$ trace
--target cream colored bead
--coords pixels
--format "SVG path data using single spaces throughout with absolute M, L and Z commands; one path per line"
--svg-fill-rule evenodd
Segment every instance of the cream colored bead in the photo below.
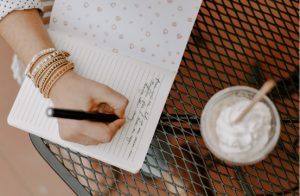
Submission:
M 38 58 L 39 59 L 42 55 L 55 51 L 55 48 L 49 48 L 51 49 L 46 49 L 42 51 L 35 55 L 34 56 L 30 62 L 27 66 L 27 67 L 25 71 L 25 75 L 26 75 L 30 78 L 31 78 L 31 74 L 29 72 L 31 68 Z

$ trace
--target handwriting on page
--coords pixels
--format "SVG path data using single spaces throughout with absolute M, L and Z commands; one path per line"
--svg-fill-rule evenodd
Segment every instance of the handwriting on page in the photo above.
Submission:
M 134 124 L 132 131 L 126 138 L 126 140 L 130 149 L 129 153 L 128 154 L 127 160 L 132 157 L 135 151 L 139 144 L 138 143 L 143 133 L 142 133 L 145 128 L 152 110 L 153 103 L 155 102 L 155 98 L 158 92 L 163 79 L 159 75 L 157 76 L 152 76 L 154 77 L 150 81 L 145 83 L 142 88 L 138 90 L 140 96 L 136 104 L 136 108 L 133 114 L 132 113 L 128 119 L 127 117 L 127 120 Z

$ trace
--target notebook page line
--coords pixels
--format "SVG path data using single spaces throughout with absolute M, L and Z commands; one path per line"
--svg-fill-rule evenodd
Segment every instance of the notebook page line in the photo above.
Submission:
M 21 101 L 21 97 L 23 96 L 26 91 L 26 88 L 28 84 L 29 81 L 30 83 L 30 80 L 27 80 L 26 77 L 23 83 L 25 86 L 25 88 L 21 88 L 20 93 L 19 91 L 20 95 L 16 100 L 13 108 L 12 109 L 12 118 L 18 118 L 15 116 L 17 112 L 15 111 L 17 111 L 16 108 L 18 108 Z
M 31 81 L 30 80 L 26 78 L 25 83 L 26 86 L 25 87 L 23 92 L 22 93 L 22 97 L 25 95 L 26 98 L 29 92 L 27 89 L 31 87 L 28 85 Z M 16 108 L 20 107 L 19 106 L 19 104 L 21 104 L 21 109 L 24 104 L 25 100 L 23 100 L 23 103 L 22 105 L 21 103 L 22 101 L 22 99 L 19 99 L 19 102 L 18 101 L 17 106 Z M 16 119 L 17 118 L 18 119 L 20 114 L 20 110 L 19 109 L 18 114 L 16 111 L 16 109 L 14 114 L 14 115 L 17 114 Z
M 114 58 L 111 63 L 110 68 L 107 74 L 106 75 L 105 81 L 108 76 L 108 80 L 106 84 L 107 86 L 111 86 L 110 83 L 111 79 L 112 81 L 112 76 L 114 73 L 114 71 L 119 60 L 117 58 L 117 60 L 116 64 L 113 64 L 114 60 Z M 112 74 L 109 73 L 110 71 L 111 73 Z
M 76 72 L 77 73 L 80 75 L 79 73 L 81 72 L 81 70 L 83 70 L 85 66 L 80 66 Z M 79 64 L 82 65 L 82 61 L 83 61 L 83 59 L 82 56 L 78 56 L 78 59 L 82 60 L 80 62 Z M 84 50 L 84 54 L 83 57 L 84 57 L 88 49 L 86 49 Z M 82 53 L 78 54 L 81 55 Z M 80 58 L 81 57 L 81 58 Z
M 97 58 L 95 59 L 96 54 L 98 55 L 96 56 L 100 56 L 101 54 L 102 53 L 99 54 L 98 52 L 94 51 L 94 54 L 92 58 L 90 63 L 91 65 L 90 67 L 89 65 L 87 71 L 85 75 L 86 78 L 91 78 L 92 73 L 93 72 L 89 73 L 92 66 L 94 69 L 95 66 L 94 61 L 94 59 L 96 62 Z M 86 76 L 89 74 L 90 74 L 89 77 Z
M 117 77 L 119 74 L 120 69 L 117 69 L 117 72 L 115 78 L 114 76 L 114 81 L 112 85 L 112 88 L 115 89 L 116 89 L 115 84 L 116 80 L 117 82 Z M 123 65 L 123 61 L 122 61 L 120 66 L 122 66 Z M 126 65 L 127 65 L 127 64 L 126 63 Z
M 100 81 L 98 82 L 103 83 L 103 81 L 101 81 L 103 77 L 102 77 L 105 71 L 104 71 L 107 66 L 108 60 L 109 62 L 110 57 L 108 56 L 107 60 L 103 68 L 103 72 L 102 70 L 101 75 L 99 78 L 100 79 L 95 81 Z
M 77 73 L 83 77 L 85 77 L 85 73 L 86 74 L 88 70 L 87 71 L 87 67 L 90 67 L 91 66 L 88 66 L 88 62 L 91 60 L 90 55 L 91 57 L 92 50 L 89 50 L 88 55 L 83 57 L 82 60 L 84 62 L 85 66 L 82 66 L 82 68 L 81 73 Z
M 85 77 L 85 75 L 87 71 L 88 63 L 91 59 L 90 58 L 92 51 L 90 50 L 86 50 L 86 54 L 88 55 L 82 57 L 81 60 L 81 62 L 84 62 L 84 66 L 82 66 L 80 71 L 77 72 L 77 74 L 83 77 Z
M 96 78 L 99 73 L 100 67 L 104 66 L 103 65 L 103 60 L 104 60 L 106 55 L 104 54 L 100 64 L 96 67 L 98 67 L 97 71 L 93 80 L 96 81 Z M 97 64 L 96 63 L 96 65 L 97 65 Z
M 97 55 L 97 58 L 94 64 L 92 65 L 94 65 L 92 71 L 90 79 L 91 78 L 92 80 L 93 76 L 94 72 L 95 74 L 95 67 L 98 67 L 95 65 L 97 65 L 102 54 L 103 53 L 99 53 L 99 55 Z

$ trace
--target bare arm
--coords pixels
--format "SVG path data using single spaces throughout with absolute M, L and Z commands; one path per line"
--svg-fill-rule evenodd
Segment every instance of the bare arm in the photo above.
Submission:
M 34 55 L 43 50 L 49 48 L 53 48 L 54 46 L 46 30 L 38 12 L 35 8 L 30 10 L 14 11 L 6 16 L 5 18 L 0 21 L 0 36 L 4 38 L 4 39 L 10 46 L 20 59 L 24 66 L 27 66 L 28 63 Z

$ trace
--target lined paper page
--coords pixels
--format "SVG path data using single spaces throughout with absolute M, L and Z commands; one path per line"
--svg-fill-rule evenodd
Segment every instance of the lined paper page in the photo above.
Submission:
M 59 136 L 57 120 L 54 118 L 48 118 L 45 114 L 46 108 L 52 106 L 52 102 L 48 99 L 44 99 L 28 78 L 26 78 L 21 88 L 8 118 L 8 123 L 19 128 L 55 142 L 90 156 L 134 173 L 138 172 L 142 165 L 160 116 L 168 94 L 176 74 L 154 66 L 99 48 L 49 30 L 49 34 L 57 49 L 64 49 L 70 52 L 71 55 L 70 60 L 75 63 L 75 72 L 82 76 L 107 85 L 125 96 L 129 99 L 129 104 L 126 110 L 125 115 L 127 122 L 118 132 L 110 143 L 102 144 L 95 146 L 85 146 L 61 140 Z

